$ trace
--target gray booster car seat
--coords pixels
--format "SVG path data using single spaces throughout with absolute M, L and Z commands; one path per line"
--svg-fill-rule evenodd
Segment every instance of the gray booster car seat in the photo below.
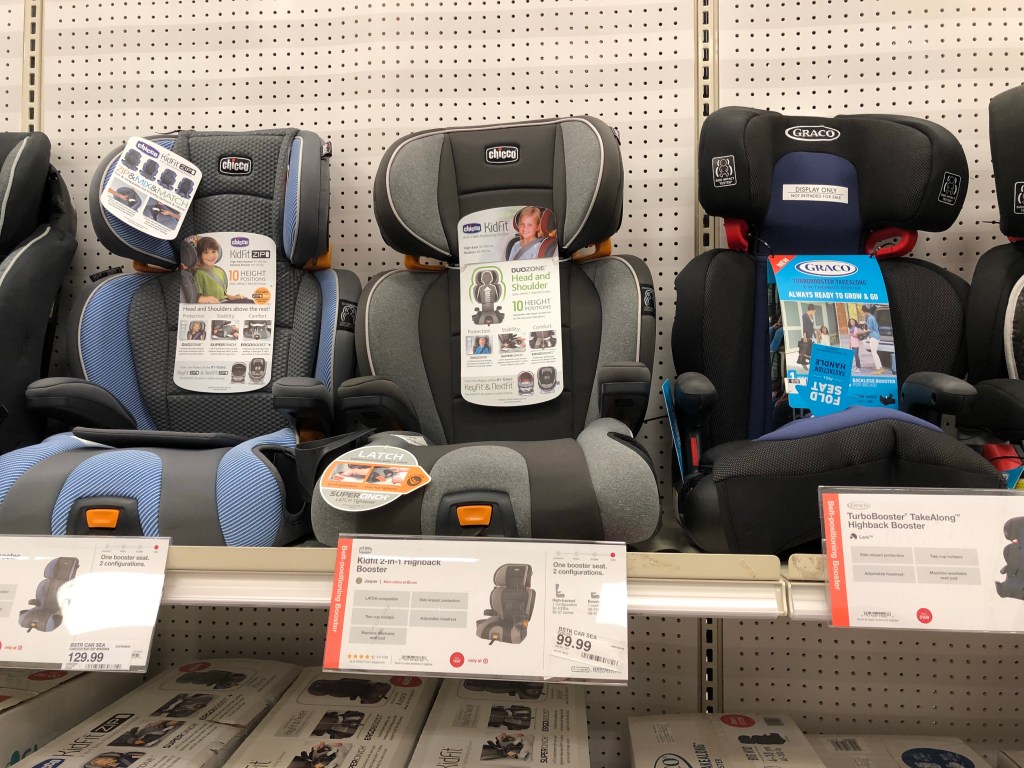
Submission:
M 351 375 L 353 352 L 352 324 L 339 324 L 339 306 L 356 303 L 360 286 L 356 276 L 329 267 L 327 224 L 329 186 L 328 145 L 312 133 L 291 129 L 237 133 L 185 131 L 153 140 L 199 167 L 203 174 L 176 240 L 162 240 L 132 228 L 100 207 L 122 150 L 114 151 L 96 172 L 91 191 L 92 224 L 100 240 L 111 251 L 140 265 L 137 273 L 112 275 L 96 283 L 78 304 L 69 333 L 69 356 L 76 378 L 46 378 L 28 388 L 29 405 L 75 428 L 0 458 L 0 532 L 7 534 L 170 535 L 177 544 L 251 546 L 281 545 L 308 531 L 308 512 L 299 493 L 288 493 L 294 473 L 292 452 L 301 430 L 308 436 L 331 434 L 335 383 Z M 189 234 L 246 232 L 271 239 L 278 260 L 266 274 L 276 276 L 271 365 L 261 356 L 244 355 L 248 339 L 207 339 L 203 344 L 236 344 L 251 385 L 247 390 L 196 391 L 178 386 L 175 377 L 177 348 L 185 330 L 177 327 L 183 275 L 178 263 Z M 247 158 L 249 173 L 221 172 L 235 169 L 223 159 Z M 226 386 L 234 366 L 224 364 L 222 372 Z
M 59 557 L 50 561 L 44 569 L 44 578 L 37 586 L 34 599 L 29 601 L 30 608 L 19 611 L 19 625 L 29 631 L 34 629 L 44 632 L 56 630 L 62 623 L 63 619 L 62 609 L 58 601 L 58 594 L 61 587 L 75 578 L 80 564 L 78 559 L 73 557 Z
M 489 640 L 489 644 L 500 642 L 516 644 L 520 643 L 526 638 L 536 599 L 536 591 L 531 588 L 532 568 L 529 564 L 508 564 L 500 566 L 495 572 L 493 578 L 495 585 L 490 594 L 490 608 L 485 611 L 485 618 L 476 621 L 476 632 L 478 637 Z
M 965 314 L 968 285 L 958 276 L 922 259 L 904 258 L 916 240 L 917 230 L 942 231 L 954 223 L 963 203 L 968 169 L 963 151 L 954 135 L 930 121 L 901 116 L 853 115 L 830 118 L 789 116 L 741 107 L 728 107 L 711 114 L 702 128 L 698 158 L 700 200 L 707 213 L 724 218 L 730 248 L 707 251 L 689 262 L 676 279 L 677 301 L 672 344 L 677 373 L 676 400 L 686 458 L 679 506 L 685 529 L 700 549 L 718 552 L 780 553 L 821 543 L 818 486 L 1000 487 L 1000 476 L 978 454 L 936 426 L 942 414 L 957 414 L 974 392 L 961 378 L 966 374 Z M 787 373 L 773 365 L 771 318 L 780 316 L 768 282 L 768 255 L 875 254 L 887 290 L 891 320 L 887 329 L 899 368 L 887 357 L 900 389 L 901 408 L 857 407 L 827 415 L 795 420 L 781 384 Z M 844 196 L 802 195 L 805 190 L 845 190 Z
M 650 273 L 640 258 L 611 254 L 609 239 L 622 221 L 623 171 L 617 136 L 606 124 L 588 116 L 485 127 L 429 131 L 405 137 L 392 145 L 381 162 L 374 188 L 375 215 L 386 243 L 406 255 L 406 267 L 377 275 L 363 291 L 356 322 L 359 377 L 343 383 L 338 396 L 349 421 L 385 432 L 372 436 L 371 447 L 394 446 L 412 454 L 431 480 L 382 507 L 357 512 L 332 506 L 318 486 L 313 498 L 313 524 L 318 540 L 333 546 L 340 534 L 470 535 L 639 541 L 652 535 L 660 517 L 657 484 L 648 455 L 633 439 L 647 408 L 654 341 L 655 303 Z M 499 268 L 485 264 L 471 276 L 460 274 L 460 246 L 491 227 L 506 233 L 494 239 L 497 262 L 508 260 L 508 270 L 532 270 L 541 262 L 557 265 L 559 314 L 535 328 L 520 315 Z M 535 359 L 544 354 L 545 363 L 509 365 L 493 381 L 509 399 L 502 406 L 470 401 L 461 365 Z M 508 249 L 509 233 L 524 219 L 543 234 L 540 250 Z M 557 261 L 542 256 L 546 240 L 557 240 Z M 519 211 L 496 223 L 486 217 L 494 210 Z M 464 332 L 460 321 L 471 316 L 477 330 Z M 603 246 L 586 256 L 582 249 L 599 244 Z M 424 257 L 441 261 L 440 265 L 423 264 Z
M 25 388 L 46 372 L 54 328 L 54 303 L 76 249 L 76 217 L 67 188 L 50 163 L 50 142 L 43 133 L 0 133 L 0 304 L 0 325 L 4 330 L 0 353 L 0 453 L 36 442 L 42 437 L 42 420 L 27 408 Z

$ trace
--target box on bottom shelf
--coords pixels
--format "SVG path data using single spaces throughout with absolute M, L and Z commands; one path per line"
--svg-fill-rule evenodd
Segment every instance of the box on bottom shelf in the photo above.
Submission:
M 964 742 L 951 737 L 889 735 L 808 735 L 807 739 L 828 768 L 989 768 L 988 763 Z
M 28 768 L 147 768 L 218 768 L 280 697 L 299 672 L 299 666 L 278 662 L 244 659 L 193 662 L 166 670 L 135 690 L 46 745 L 24 765 Z
M 411 676 L 375 676 L 353 673 L 324 673 L 318 667 L 303 671 L 274 708 L 228 761 L 227 768 L 405 768 L 421 731 L 437 687 L 437 681 Z
M 1024 768 L 1024 750 L 1020 751 L 1004 751 L 999 754 L 997 764 L 997 768 Z
M 497 760 L 517 760 L 544 765 L 590 768 L 584 689 L 577 686 L 499 681 L 448 680 L 443 683 L 413 756 L 412 766 L 444 766 L 448 768 L 479 768 Z
M 80 673 L 55 670 L 13 670 L 0 670 L 0 768 L 5 768 L 23 759 L 72 726 L 141 683 L 141 675 L 120 673 Z
M 695 768 L 731 768 L 784 765 L 788 768 L 825 768 L 801 731 L 789 717 L 781 715 L 705 714 L 672 714 L 656 716 L 629 717 L 629 728 L 634 768 L 664 768 L 671 765 L 689 765 Z

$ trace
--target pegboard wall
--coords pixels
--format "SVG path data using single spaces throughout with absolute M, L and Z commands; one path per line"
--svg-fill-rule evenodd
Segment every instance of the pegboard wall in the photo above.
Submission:
M 24 31 L 25 7 L 23 0 L 0 0 L 0 60 L 0 119 L 4 131 L 19 131 L 24 130 L 22 114 L 24 63 L 23 49 L 25 37 Z

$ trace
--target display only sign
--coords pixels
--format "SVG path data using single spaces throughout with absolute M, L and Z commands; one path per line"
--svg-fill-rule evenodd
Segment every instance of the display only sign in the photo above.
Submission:
M 820 498 L 827 571 L 827 591 L 833 627 L 911 628 L 965 631 L 1024 631 L 1024 495 L 1010 491 L 910 489 L 821 488 Z
M 324 669 L 424 674 L 429 676 L 506 677 L 520 679 L 624 682 L 628 679 L 625 546 L 621 544 L 468 538 L 436 539 L 340 538 L 339 543 L 324 659 Z

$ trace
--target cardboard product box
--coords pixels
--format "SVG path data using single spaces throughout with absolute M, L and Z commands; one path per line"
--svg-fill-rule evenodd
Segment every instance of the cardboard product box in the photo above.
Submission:
M 228 761 L 227 768 L 397 768 L 406 768 L 437 690 L 437 680 L 410 676 L 375 676 L 358 673 L 325 673 L 316 667 L 303 671 L 271 712 Z
M 629 717 L 629 728 L 632 747 L 633 768 L 664 768 L 675 765 L 699 768 L 825 768 L 806 738 L 790 717 L 779 715 L 710 714 L 674 714 L 657 716 Z
M 219 768 L 252 729 L 267 713 L 297 676 L 300 667 L 280 662 L 243 659 L 218 660 L 185 664 L 166 670 L 136 690 L 97 713 L 49 743 L 23 764 L 27 768 L 199 768 Z
M 589 768 L 590 762 L 584 689 L 578 686 L 500 681 L 483 681 L 448 679 L 442 685 L 410 764 L 419 768 L 439 766 L 446 768 L 477 768 L 517 760 L 536 765 L 565 766 Z
M 997 768 L 1024 768 L 1024 750 L 1018 751 L 1004 751 L 999 754 L 997 761 Z
M 21 760 L 76 723 L 140 684 L 142 679 L 140 675 L 117 673 L 82 673 L 54 670 L 0 669 L 0 768 L 6 768 Z
M 963 741 L 950 737 L 890 735 L 843 735 L 827 734 L 807 736 L 812 746 L 828 768 L 989 768 L 988 763 Z

